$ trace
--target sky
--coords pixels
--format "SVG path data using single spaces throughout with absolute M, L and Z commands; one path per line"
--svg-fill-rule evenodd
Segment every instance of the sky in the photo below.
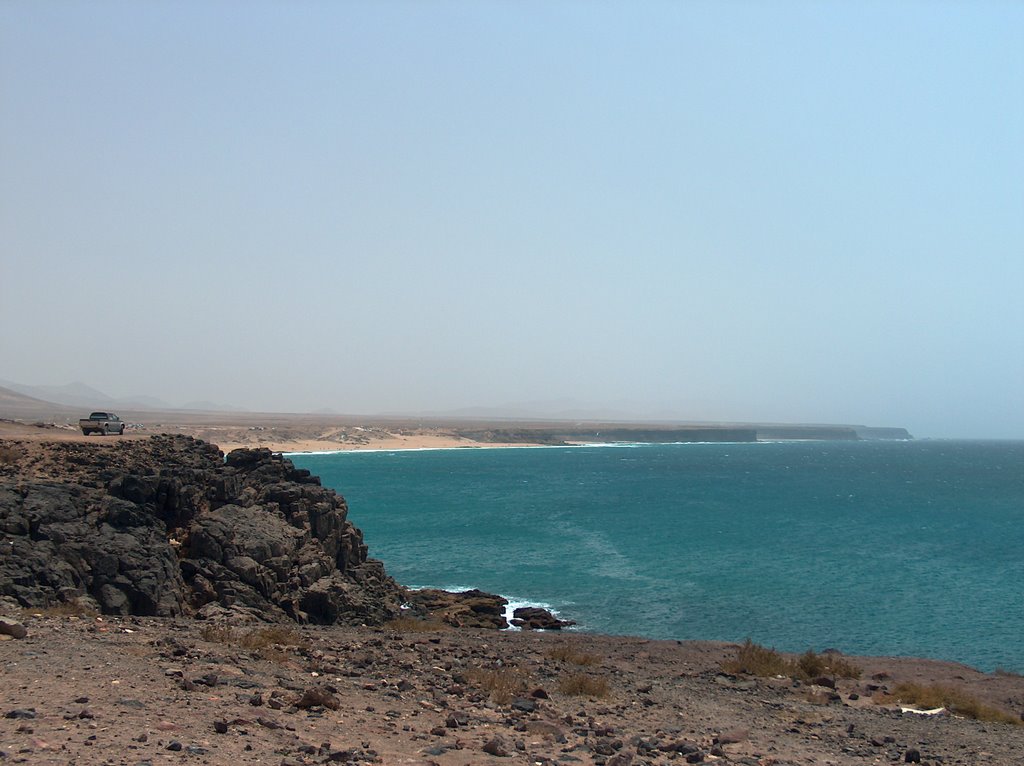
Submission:
M 570 410 L 635 419 L 846 423 L 907 427 L 915 436 L 1024 438 L 1024 3 L 1016 2 L 159 2 L 4 0 L 0 4 L 0 378 L 34 386 L 83 381 L 113 396 L 147 395 L 173 403 L 207 400 L 260 411 L 430 414 L 484 407 L 542 415 Z

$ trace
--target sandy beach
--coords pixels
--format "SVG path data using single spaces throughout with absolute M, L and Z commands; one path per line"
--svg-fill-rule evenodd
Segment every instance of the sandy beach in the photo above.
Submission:
M 34 441 L 58 441 L 107 443 L 117 440 L 135 440 L 159 434 L 183 434 L 215 444 L 225 453 L 240 448 L 267 448 L 275 452 L 323 452 L 373 450 L 394 450 L 537 446 L 537 442 L 480 441 L 460 434 L 458 425 L 419 426 L 408 423 L 385 423 L 367 420 L 361 424 L 346 423 L 306 416 L 287 417 L 275 416 L 219 417 L 215 415 L 187 416 L 179 415 L 170 417 L 162 413 L 148 415 L 145 421 L 136 418 L 129 421 L 124 436 L 85 436 L 74 424 L 56 419 L 48 422 L 23 419 L 0 420 L 0 438 Z

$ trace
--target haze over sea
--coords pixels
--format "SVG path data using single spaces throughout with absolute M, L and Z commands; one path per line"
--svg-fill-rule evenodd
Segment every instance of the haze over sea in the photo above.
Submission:
M 959 661 L 987 670 L 1024 670 L 1024 442 L 903 441 L 899 442 L 800 442 L 646 445 L 517 449 L 469 449 L 290 456 L 347 498 L 352 521 L 364 531 L 372 556 L 383 560 L 390 574 L 406 585 L 484 589 L 519 601 L 547 605 L 588 631 L 674 639 L 746 639 L 792 651 L 835 648 L 847 653 L 921 656 Z

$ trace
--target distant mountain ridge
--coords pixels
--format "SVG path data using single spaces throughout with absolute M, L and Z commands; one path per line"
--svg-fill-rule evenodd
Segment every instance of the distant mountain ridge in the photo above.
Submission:
M 141 395 L 126 397 L 113 397 L 85 383 L 78 381 L 62 385 L 27 385 L 0 379 L 0 387 L 16 394 L 33 399 L 37 403 L 46 403 L 93 410 L 100 408 L 115 409 L 219 411 L 224 412 L 246 412 L 243 408 L 206 401 L 195 401 L 176 406 L 156 397 Z

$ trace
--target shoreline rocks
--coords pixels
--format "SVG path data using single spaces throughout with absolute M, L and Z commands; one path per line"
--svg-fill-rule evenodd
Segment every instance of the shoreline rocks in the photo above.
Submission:
M 270 622 L 378 624 L 403 616 L 440 622 L 456 628 L 508 629 L 506 598 L 476 590 L 455 593 L 434 589 L 408 590 L 388 576 L 382 563 L 370 558 L 361 531 L 350 522 L 344 497 L 320 485 L 320 479 L 266 448 L 236 450 L 224 456 L 216 446 L 185 436 L 156 436 L 149 439 L 111 444 L 44 443 L 8 451 L 22 457 L 0 465 L 0 595 L 23 608 L 59 607 L 124 616 L 185 617 L 239 623 Z M 559 630 L 572 624 L 539 607 L 518 608 L 511 624 L 527 630 Z
M 406 606 L 410 616 L 425 619 L 432 619 L 459 628 L 505 629 L 509 626 L 504 615 L 508 601 L 500 596 L 473 589 L 461 592 L 452 592 L 436 589 L 406 590 Z
M 368 553 L 361 531 L 347 520 L 347 505 L 340 495 L 321 486 L 318 478 L 267 449 L 238 449 L 224 458 L 217 447 L 185 436 L 158 436 L 147 440 L 105 445 L 47 443 L 42 453 L 0 466 L 0 593 L 24 607 L 44 608 L 67 604 L 108 614 L 315 623 L 380 623 L 397 615 L 405 592 Z
M 511 624 L 526 630 L 558 630 L 576 625 L 575 621 L 569 620 L 562 620 L 556 617 L 548 610 L 537 607 L 521 607 L 514 610 Z

